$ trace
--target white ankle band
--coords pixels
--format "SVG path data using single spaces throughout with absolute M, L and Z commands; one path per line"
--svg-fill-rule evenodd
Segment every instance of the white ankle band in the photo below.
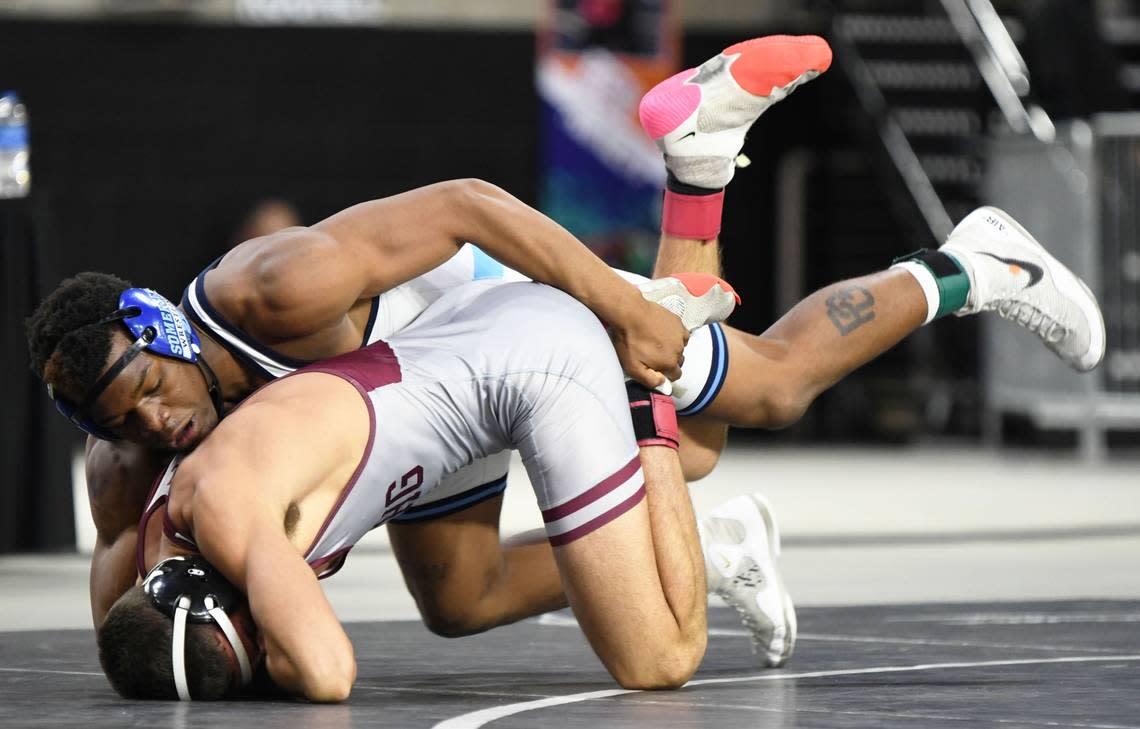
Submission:
M 928 324 L 933 320 L 939 309 L 940 303 L 940 294 L 934 274 L 924 265 L 916 261 L 910 260 L 892 264 L 891 269 L 899 268 L 908 271 L 918 282 L 926 299 L 927 311 L 923 325 Z

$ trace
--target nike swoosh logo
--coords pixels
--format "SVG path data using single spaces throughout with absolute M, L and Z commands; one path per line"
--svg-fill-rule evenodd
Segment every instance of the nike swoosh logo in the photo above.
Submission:
M 983 251 L 982 254 L 1009 265 L 1018 267 L 1023 269 L 1030 274 L 1030 280 L 1025 288 L 1032 287 L 1042 279 L 1044 274 L 1042 267 L 1032 263 L 1018 259 L 1004 258 Z
M 684 135 L 677 140 L 678 142 L 686 139 L 695 136 L 695 131 L 692 131 Z

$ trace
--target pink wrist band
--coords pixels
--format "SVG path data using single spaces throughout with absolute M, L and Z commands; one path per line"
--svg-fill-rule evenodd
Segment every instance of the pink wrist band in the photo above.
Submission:
M 679 428 L 673 398 L 651 390 L 648 400 L 635 401 L 630 403 L 635 433 L 639 447 L 662 446 L 679 449 Z M 645 407 L 649 410 L 640 410 Z
M 720 232 L 724 193 L 723 189 L 711 195 L 685 195 L 666 189 L 665 193 L 662 220 L 662 230 L 665 234 L 677 237 L 702 240 L 710 240 L 716 238 Z

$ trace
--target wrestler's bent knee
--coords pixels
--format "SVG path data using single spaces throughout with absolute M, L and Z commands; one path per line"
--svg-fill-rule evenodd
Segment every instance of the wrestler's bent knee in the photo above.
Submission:
M 495 621 L 489 620 L 478 612 L 474 607 L 467 607 L 459 605 L 450 605 L 446 607 L 436 605 L 430 606 L 419 604 L 419 608 L 422 620 L 426 628 L 435 635 L 446 638 L 457 638 L 469 636 L 484 632 L 498 625 Z
M 719 461 L 721 451 L 709 449 L 701 446 L 686 447 L 686 441 L 682 440 L 679 453 L 684 478 L 687 483 L 696 482 L 706 477 L 712 472 Z
M 792 392 L 784 392 L 776 395 L 770 395 L 764 398 L 764 402 L 760 409 L 765 415 L 765 422 L 761 427 L 772 430 L 777 430 L 787 428 L 799 421 L 803 416 L 814 397 Z
M 670 690 L 679 688 L 689 681 L 695 673 L 703 658 L 707 639 L 702 639 L 695 645 L 682 644 L 671 650 L 667 649 L 653 661 L 639 666 L 607 666 L 616 682 L 623 688 L 634 690 Z

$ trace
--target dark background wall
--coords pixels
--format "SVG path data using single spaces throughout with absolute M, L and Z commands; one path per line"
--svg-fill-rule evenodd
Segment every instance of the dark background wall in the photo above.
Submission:
M 0 25 L 0 88 L 18 89 L 27 103 L 31 124 L 33 197 L 4 207 L 4 373 L 10 396 L 3 416 L 4 462 L 0 467 L 0 550 L 63 547 L 72 545 L 68 458 L 82 440 L 51 413 L 36 381 L 28 376 L 20 326 L 30 307 L 66 276 L 89 269 L 110 271 L 177 298 L 186 280 L 225 249 L 241 214 L 257 199 L 276 195 L 294 202 L 310 223 L 351 204 L 456 176 L 485 178 L 533 204 L 537 177 L 538 104 L 533 85 L 534 36 L 529 31 L 508 33 L 330 28 L 249 28 L 217 26 L 6 22 Z M 839 109 L 845 98 L 837 73 L 797 91 L 794 103 L 775 106 L 751 135 L 745 150 L 755 163 L 729 187 L 723 238 L 727 271 L 747 302 L 732 323 L 757 332 L 773 320 L 772 290 L 775 169 L 784 151 L 809 145 L 824 158 L 851 137 Z M 830 238 L 823 234 L 809 286 L 881 267 L 900 247 L 896 240 L 829 258 Z M 684 64 L 692 66 L 743 36 L 774 30 L 736 28 L 731 36 L 709 33 L 685 37 Z M 827 231 L 844 225 L 823 215 L 812 221 L 812 229 Z
M 531 77 L 532 39 L 527 35 L 445 34 L 346 29 L 256 29 L 206 26 L 9 24 L 0 29 L 0 61 L 5 85 L 22 90 L 31 114 L 34 185 L 50 213 L 43 243 L 61 275 L 89 268 L 108 269 L 172 294 L 211 253 L 225 245 L 226 227 L 256 198 L 276 193 L 295 201 L 307 218 L 317 219 L 356 202 L 455 176 L 481 176 L 524 194 L 534 186 L 535 113 Z
M 31 116 L 33 197 L 4 205 L 4 372 L 10 391 L 3 417 L 3 462 L 0 476 L 0 550 L 63 547 L 73 545 L 69 461 L 82 438 L 51 414 L 37 382 L 28 375 L 20 323 L 37 301 L 66 276 L 89 269 L 110 271 L 178 298 L 182 284 L 226 247 L 242 213 L 256 200 L 273 194 L 294 202 L 309 223 L 357 202 L 452 177 L 478 176 L 531 200 L 535 176 L 536 107 L 532 79 L 533 37 L 529 34 L 393 32 L 370 29 L 262 29 L 175 25 L 101 25 L 11 22 L 0 25 L 0 87 L 19 90 Z

